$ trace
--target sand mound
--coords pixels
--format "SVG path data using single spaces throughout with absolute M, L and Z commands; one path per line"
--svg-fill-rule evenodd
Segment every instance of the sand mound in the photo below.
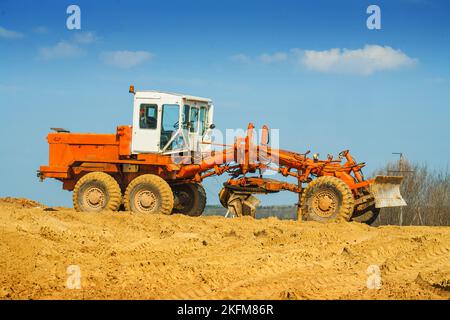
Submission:
M 70 209 L 52 211 L 36 208 L 39 204 L 31 200 L 7 198 L 0 200 L 0 299 L 56 299 L 67 298 L 90 299 L 105 298 L 128 299 L 309 299 L 449 299 L 450 251 L 450 227 L 370 227 L 356 223 L 321 224 L 312 222 L 282 221 L 275 218 L 256 220 L 249 218 L 198 217 L 150 215 L 107 212 L 99 214 L 78 213 Z M 70 289 L 67 285 L 75 274 L 76 270 L 80 271 L 80 289 Z
M 5 198 L 0 198 L 0 205 L 5 204 L 9 204 L 24 208 L 26 208 L 44 207 L 43 205 L 38 202 L 24 198 L 4 197 Z

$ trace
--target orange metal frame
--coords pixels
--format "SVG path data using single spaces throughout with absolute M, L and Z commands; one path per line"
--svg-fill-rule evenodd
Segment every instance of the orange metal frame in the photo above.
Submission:
M 365 164 L 356 162 L 348 151 L 341 152 L 339 159 L 334 159 L 330 156 L 325 160 L 312 159 L 307 156 L 309 152 L 303 154 L 277 149 L 273 149 L 266 145 L 256 145 L 252 143 L 252 138 L 254 126 L 251 122 L 248 127 L 247 136 L 243 138 L 237 138 L 233 145 L 222 145 L 224 149 L 209 156 L 200 163 L 189 164 L 189 157 L 179 163 L 173 163 L 171 156 L 158 154 L 145 154 L 131 155 L 131 126 L 119 126 L 115 134 L 50 133 L 47 137 L 49 145 L 49 165 L 40 167 L 38 175 L 41 179 L 54 178 L 62 181 L 64 190 L 72 190 L 80 177 L 85 174 L 92 171 L 100 171 L 107 172 L 116 178 L 123 188 L 133 179 L 137 176 L 146 173 L 157 174 L 172 183 L 177 182 L 194 181 L 199 182 L 208 177 L 229 172 L 233 177 L 227 182 L 231 185 L 262 187 L 269 191 L 287 190 L 298 193 L 302 192 L 302 183 L 308 183 L 313 177 L 326 176 L 334 176 L 343 180 L 353 191 L 356 197 L 359 190 L 367 188 L 373 181 L 364 179 L 361 170 Z M 261 172 L 268 169 L 275 170 L 285 177 L 291 176 L 297 179 L 297 184 L 289 183 L 257 177 L 248 177 L 248 173 Z M 124 165 L 139 165 L 139 172 L 130 172 L 124 169 Z M 269 164 L 273 162 L 278 163 L 276 167 Z M 347 162 L 341 164 L 343 157 Z M 265 125 L 263 129 L 268 130 Z

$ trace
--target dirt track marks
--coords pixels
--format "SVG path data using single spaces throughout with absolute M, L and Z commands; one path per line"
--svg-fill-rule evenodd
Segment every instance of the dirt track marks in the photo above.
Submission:
M 372 228 L 356 223 L 340 223 L 325 225 L 312 222 L 282 221 L 272 218 L 255 221 L 249 218 L 229 219 L 218 217 L 152 216 L 107 212 L 100 214 L 84 214 L 65 209 L 51 211 L 0 201 L 0 298 L 108 298 L 127 299 L 131 298 L 150 299 L 331 299 L 345 298 L 356 299 L 447 299 L 450 282 L 450 229 L 426 227 L 388 227 Z M 66 269 L 69 264 L 79 265 L 82 271 L 82 290 L 69 290 L 64 286 L 67 276 Z M 371 290 L 366 287 L 367 269 L 371 265 L 380 266 L 382 286 L 380 290 Z

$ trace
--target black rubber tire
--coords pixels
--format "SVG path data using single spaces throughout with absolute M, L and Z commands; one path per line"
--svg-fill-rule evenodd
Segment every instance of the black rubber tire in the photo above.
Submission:
M 338 178 L 330 176 L 322 176 L 312 181 L 304 190 L 301 197 L 302 220 L 311 220 L 321 222 L 327 222 L 340 220 L 349 221 L 354 209 L 354 198 L 350 188 L 348 186 L 344 181 Z M 321 216 L 318 211 L 316 212 L 313 205 L 313 201 L 315 201 L 315 195 L 321 192 L 326 192 L 334 196 L 338 203 L 335 205 L 335 209 L 327 216 Z
M 172 213 L 177 213 L 184 214 L 190 216 L 201 216 L 206 206 L 206 194 L 205 190 L 202 185 L 195 183 L 188 183 L 184 184 L 172 185 L 172 190 L 174 197 L 178 197 L 183 201 L 179 203 L 175 208 L 174 206 Z
M 114 178 L 108 174 L 103 172 L 92 172 L 85 175 L 78 180 L 73 191 L 73 205 L 76 211 L 89 212 L 99 212 L 105 210 L 116 211 L 118 210 L 122 200 L 122 196 L 120 186 Z M 102 199 L 96 204 L 89 202 L 86 197 L 88 192 L 90 192 L 95 189 L 102 194 Z
M 378 217 L 380 212 L 380 208 L 375 208 L 375 205 L 372 205 L 367 208 L 362 213 L 357 216 L 353 216 L 350 220 L 355 221 L 369 225 L 371 225 L 375 222 Z
M 159 176 L 151 174 L 144 174 L 132 180 L 126 189 L 124 197 L 124 203 L 125 209 L 136 213 L 157 214 L 164 214 L 168 215 L 172 213 L 174 201 L 172 190 L 167 182 Z M 144 192 L 152 198 L 151 204 L 147 209 L 142 203 L 138 197 Z

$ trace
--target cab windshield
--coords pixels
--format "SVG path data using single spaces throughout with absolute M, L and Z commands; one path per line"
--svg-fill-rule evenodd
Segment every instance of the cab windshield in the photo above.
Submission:
M 169 142 L 178 129 L 179 125 L 179 118 L 180 108 L 178 104 L 164 104 L 162 107 L 161 133 L 160 144 L 161 148 L 164 148 Z M 166 149 L 171 151 L 173 143 Z
M 199 107 L 195 106 L 185 105 L 183 111 L 183 129 L 189 129 L 189 133 L 197 133 L 202 136 L 203 136 L 206 131 L 207 115 L 207 109 L 205 106 Z

